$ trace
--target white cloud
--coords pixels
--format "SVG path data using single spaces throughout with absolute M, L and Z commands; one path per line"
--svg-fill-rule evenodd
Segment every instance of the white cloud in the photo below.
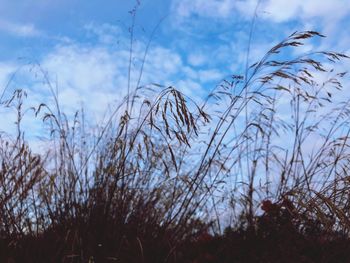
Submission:
M 116 103 L 120 102 L 127 93 L 128 79 L 129 53 L 128 46 L 121 45 L 117 46 L 110 41 L 105 41 L 106 37 L 113 36 L 119 33 L 118 28 L 105 24 L 100 27 L 91 24 L 86 27 L 88 33 L 97 35 L 97 42 L 93 44 L 77 42 L 73 40 L 62 42 L 54 48 L 39 61 L 41 69 L 36 68 L 35 73 L 23 74 L 20 78 L 20 82 L 28 85 L 28 98 L 34 107 L 42 102 L 52 105 L 52 96 L 48 86 L 42 84 L 43 77 L 40 69 L 45 71 L 55 90 L 57 84 L 60 107 L 70 117 L 83 106 L 85 113 L 92 123 L 99 123 L 110 106 L 113 108 Z M 181 57 L 177 52 L 159 45 L 154 45 L 149 49 L 144 66 L 140 85 L 155 83 L 175 86 L 186 93 L 196 90 L 196 96 L 200 87 L 198 77 L 191 67 L 185 65 Z M 145 42 L 135 40 L 131 71 L 131 89 L 135 88 L 139 78 L 139 71 L 141 67 L 145 48 Z M 0 64 L 0 83 L 6 82 L 14 69 L 6 64 Z M 121 36 L 121 40 L 125 42 L 125 36 Z M 37 75 L 36 79 L 33 75 Z
M 83 44 L 75 43 L 66 45 L 58 46 L 53 52 L 47 55 L 41 63 L 42 67 L 47 70 L 52 82 L 57 82 L 60 106 L 66 113 L 71 115 L 83 105 L 88 116 L 92 119 L 92 123 L 101 121 L 103 115 L 107 109 L 108 105 L 115 102 L 115 100 L 121 100 L 126 94 L 127 72 L 125 65 L 127 58 L 126 52 L 112 52 L 103 46 L 99 45 L 90 47 Z
M 4 89 L 5 89 L 10 77 L 14 72 L 16 68 L 16 66 L 11 63 L 8 63 L 0 62 L 0 93 L 1 95 L 4 91 Z
M 200 101 L 200 95 L 207 95 L 203 93 L 205 92 L 204 91 L 200 85 L 199 86 L 198 82 L 189 79 L 185 79 L 183 80 L 179 80 L 175 83 L 175 87 L 183 92 L 183 93 L 196 101 Z
M 204 1 L 200 0 L 174 0 L 172 5 L 178 15 L 182 17 L 188 17 L 192 15 L 195 15 L 218 18 L 225 17 L 229 16 L 232 12 L 235 5 L 233 0 L 220 0 L 222 1 L 214 0 L 208 0 Z
M 117 26 L 106 23 L 102 24 L 103 25 L 98 25 L 94 23 L 90 23 L 84 26 L 84 28 L 87 32 L 89 34 L 97 36 L 100 43 L 109 44 L 117 44 L 120 39 L 120 37 L 122 33 L 121 29 Z
M 31 24 L 22 24 L 10 22 L 8 21 L 0 20 L 0 31 L 3 31 L 14 35 L 20 37 L 36 37 L 41 36 L 44 34 L 42 32 L 35 27 L 35 25 Z
M 222 74 L 219 70 L 213 69 L 210 69 L 206 70 L 200 70 L 199 73 L 199 78 L 202 83 L 215 81 L 218 82 L 222 79 L 223 75 Z
M 348 1 L 342 0 L 325 0 L 321 1 L 315 0 L 295 0 L 291 1 L 283 0 L 268 0 L 262 7 L 263 10 L 266 11 L 265 18 L 270 19 L 276 22 L 282 22 L 299 18 L 306 19 L 317 18 L 321 18 L 327 21 L 336 21 L 344 17 L 348 14 L 350 10 L 350 6 Z
M 188 63 L 193 66 L 200 66 L 204 64 L 207 60 L 207 57 L 202 53 L 198 53 L 198 52 L 196 53 L 190 53 L 188 57 Z
M 348 0 L 325 0 L 321 1 L 317 0 L 261 0 L 257 12 L 260 17 L 275 22 L 284 22 L 290 20 L 320 18 L 328 22 L 341 19 L 348 15 L 350 11 L 350 6 Z M 259 1 L 257 0 L 208 0 L 204 1 L 200 0 L 173 0 L 172 8 L 178 16 L 184 18 L 196 15 L 201 17 L 218 18 L 226 19 L 227 18 L 231 18 L 238 12 L 244 16 L 242 17 L 250 20 L 253 13 Z
M 181 58 L 177 53 L 172 51 L 169 49 L 162 47 L 158 46 L 158 47 L 153 48 L 149 53 L 147 60 L 147 64 L 146 64 L 151 70 L 150 74 L 156 75 L 161 80 L 163 79 L 162 75 L 165 74 L 165 76 L 170 76 L 170 75 L 178 73 L 181 69 L 183 63 Z
M 189 66 L 186 66 L 182 67 L 182 70 L 187 77 L 188 75 L 188 78 L 193 79 L 197 79 L 198 77 L 198 72 L 191 67 Z

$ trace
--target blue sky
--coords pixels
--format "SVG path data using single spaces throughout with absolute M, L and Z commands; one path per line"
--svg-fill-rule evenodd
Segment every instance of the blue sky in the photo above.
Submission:
M 255 9 L 256 15 L 251 44 L 249 63 L 255 62 L 272 46 L 296 30 L 317 30 L 329 37 L 305 45 L 300 51 L 319 49 L 331 49 L 350 54 L 350 35 L 347 29 L 350 24 L 350 0 L 263 0 L 259 1 L 255 0 L 142 0 L 138 8 L 134 32 L 135 38 L 133 60 L 133 85 L 137 82 L 138 74 L 145 48 L 153 29 L 162 20 L 154 35 L 147 57 L 141 84 L 156 83 L 175 86 L 188 95 L 200 99 L 224 77 L 244 72 L 250 30 Z M 1 95 L 13 73 L 18 71 L 3 95 L 8 97 L 15 88 L 24 88 L 28 93 L 28 103 L 37 105 L 41 102 L 49 103 L 52 99 L 47 86 L 42 83 L 42 72 L 37 68 L 33 69 L 25 63 L 32 62 L 38 63 L 58 90 L 61 105 L 68 113 L 73 112 L 83 105 L 86 112 L 90 112 L 92 120 L 99 121 L 108 105 L 120 99 L 126 92 L 129 40 L 130 40 L 128 28 L 131 23 L 131 16 L 128 11 L 134 7 L 135 0 L 108 0 L 104 1 L 90 0 L 1 0 L 0 17 L 0 92 Z M 1 109 L 0 119 L 3 124 L 2 130 L 11 132 L 13 128 L 13 110 Z M 35 133 L 37 125 L 31 117 L 24 121 L 25 127 Z

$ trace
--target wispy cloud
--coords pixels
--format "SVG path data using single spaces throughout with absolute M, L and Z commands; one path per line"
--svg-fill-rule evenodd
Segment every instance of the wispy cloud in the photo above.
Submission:
M 97 36 L 100 43 L 109 44 L 115 44 L 119 42 L 120 41 L 120 37 L 122 34 L 122 30 L 117 26 L 106 23 L 100 25 L 91 22 L 84 26 L 84 29 L 87 31 L 88 35 L 95 36 Z
M 189 54 L 187 59 L 189 64 L 193 66 L 200 66 L 204 64 L 207 60 L 207 56 L 204 53 L 198 52 L 194 53 L 191 53 Z
M 83 41 L 73 40 L 59 43 L 39 60 L 40 67 L 47 75 L 53 87 L 58 89 L 58 98 L 62 109 L 68 116 L 72 116 L 82 105 L 89 120 L 93 124 L 101 122 L 110 105 L 112 109 L 127 94 L 128 78 L 129 54 L 128 45 L 115 45 L 116 34 L 121 34 L 117 28 L 106 24 L 100 26 L 91 24 L 85 28 L 87 34 L 95 34 L 96 40 L 88 43 Z M 201 85 L 207 81 L 212 81 L 217 75 L 216 71 L 203 72 L 200 76 L 193 74 L 193 70 L 190 66 L 186 66 L 180 54 L 175 51 L 155 43 L 149 49 L 143 69 L 140 85 L 146 85 L 152 83 L 175 86 L 190 96 L 203 92 Z M 28 100 L 35 106 L 42 102 L 49 104 L 53 101 L 48 85 L 42 85 L 43 73 L 39 69 L 22 74 L 19 79 L 15 79 L 11 89 L 7 93 L 8 97 L 16 86 L 16 82 L 25 83 L 28 91 Z M 143 57 L 146 44 L 140 40 L 135 40 L 131 69 L 131 89 L 135 88 L 138 82 Z M 9 70 L 3 64 L 3 73 L 2 83 L 8 78 Z M 125 44 L 127 36 L 120 35 L 118 39 Z M 35 80 L 33 75 L 37 76 Z
M 25 24 L 15 23 L 8 21 L 0 20 L 0 31 L 6 32 L 13 35 L 20 37 L 36 37 L 41 36 L 44 34 L 32 24 Z
M 264 17 L 272 20 L 276 22 L 284 22 L 289 20 L 300 19 L 322 18 L 323 20 L 332 21 L 337 21 L 347 15 L 350 11 L 350 6 L 348 2 L 343 0 L 325 0 L 321 1 L 315 0 L 307 0 L 309 1 L 301 0 L 286 1 L 274 0 L 268 0 L 261 6 L 265 13 Z
M 16 67 L 13 63 L 10 63 L 0 62 L 0 94 L 4 93 L 3 92 L 4 87 L 5 88 L 12 73 L 15 71 Z
M 283 0 L 218 0 L 209 0 L 205 1 L 197 0 L 172 0 L 172 9 L 180 18 L 187 18 L 193 16 L 197 16 L 211 18 L 231 19 L 238 14 L 243 14 L 242 18 L 250 20 L 255 8 L 259 4 L 258 14 L 265 19 L 275 22 L 283 22 L 291 20 L 318 18 L 329 21 L 337 21 L 348 15 L 350 11 L 350 6 L 348 2 L 343 0 L 325 0 L 321 1 L 315 0 L 295 0 L 291 1 Z
M 231 0 L 224 0 L 220 1 L 214 0 L 208 0 L 204 1 L 200 0 L 174 0 L 172 4 L 175 11 L 178 15 L 184 17 L 188 17 L 192 15 L 196 15 L 210 17 L 228 17 L 232 12 L 235 6 L 235 1 Z

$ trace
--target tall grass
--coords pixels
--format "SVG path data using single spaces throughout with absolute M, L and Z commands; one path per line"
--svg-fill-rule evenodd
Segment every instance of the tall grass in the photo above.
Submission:
M 328 66 L 348 57 L 338 52 L 313 52 L 292 57 L 292 51 L 302 45 L 305 40 L 323 36 L 316 32 L 308 31 L 294 33 L 269 50 L 263 58 L 248 69 L 245 77 L 236 75 L 222 81 L 208 96 L 201 106 L 174 87 L 148 86 L 137 86 L 133 91 L 128 84 L 128 95 L 110 116 L 106 123 L 95 133 L 91 133 L 85 122 L 84 112 L 78 112 L 72 121 L 61 111 L 57 95 L 54 106 L 41 104 L 34 109 L 36 116 L 42 118 L 49 128 L 51 148 L 41 154 L 33 154 L 25 139 L 22 127 L 24 90 L 16 90 L 12 97 L 2 102 L 2 106 L 13 107 L 17 110 L 17 136 L 1 135 L 0 162 L 0 259 L 22 262 L 175 262 L 183 256 L 179 248 L 203 232 L 223 233 L 223 218 L 231 214 L 230 227 L 238 226 L 255 231 L 261 222 L 261 202 L 265 200 L 264 212 L 270 212 L 266 205 L 285 209 L 301 229 L 307 229 L 309 221 L 318 222 L 322 231 L 336 231 L 347 236 L 350 230 L 349 215 L 348 140 L 349 136 L 349 102 L 331 102 L 342 87 L 340 80 L 346 74 L 336 72 Z M 46 76 L 47 86 L 53 90 Z

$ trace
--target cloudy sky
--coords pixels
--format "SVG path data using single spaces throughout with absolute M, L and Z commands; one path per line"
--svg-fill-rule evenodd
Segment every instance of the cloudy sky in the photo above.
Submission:
M 350 0 L 161 0 L 141 0 L 137 10 L 134 28 L 134 47 L 132 61 L 132 86 L 137 83 L 145 51 L 151 39 L 140 84 L 157 83 L 163 85 L 173 85 L 194 98 L 201 98 L 222 79 L 233 74 L 242 74 L 245 68 L 250 32 L 252 28 L 251 46 L 248 61 L 252 63 L 258 60 L 267 50 L 294 31 L 309 30 L 319 31 L 328 37 L 318 41 L 309 43 L 303 47 L 303 51 L 314 49 L 332 49 L 350 54 L 350 36 L 347 29 L 350 24 Z M 29 104 L 51 103 L 52 97 L 46 81 L 50 82 L 52 86 L 58 93 L 61 106 L 68 112 L 73 112 L 83 106 L 93 120 L 98 121 L 109 106 L 126 94 L 129 55 L 130 29 L 132 22 L 132 16 L 129 11 L 135 7 L 136 1 L 128 0 L 85 1 L 79 0 L 0 0 L 0 95 L 4 101 L 15 89 L 22 88 L 27 91 Z M 0 108 L 2 130 L 10 132 L 14 129 L 14 110 Z M 35 133 L 37 125 L 32 117 L 24 121 L 24 127 Z

